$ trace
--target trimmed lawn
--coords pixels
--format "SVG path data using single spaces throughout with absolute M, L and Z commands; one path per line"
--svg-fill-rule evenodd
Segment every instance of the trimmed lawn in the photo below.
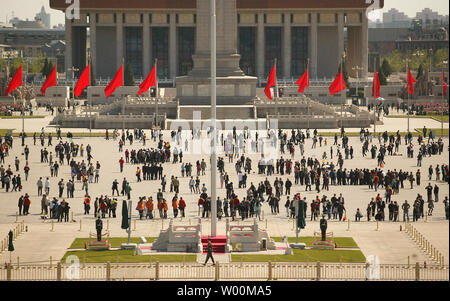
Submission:
M 72 133 L 73 137 L 73 138 L 82 137 L 106 137 L 106 136 L 105 132 L 92 132 L 91 134 L 88 132 L 81 132 L 79 133 Z M 0 136 L 5 136 L 7 133 L 8 129 L 0 129 Z M 34 133 L 35 132 L 26 132 L 26 135 L 28 139 L 32 138 Z M 21 133 L 21 131 L 13 131 L 13 137 L 18 137 Z M 67 132 L 62 132 L 61 135 L 64 138 L 68 137 L 67 136 Z M 52 132 L 53 138 L 56 138 L 56 131 Z M 112 140 L 112 134 L 111 132 L 110 137 Z M 38 137 L 39 133 L 41 132 L 36 132 Z
M 325 262 L 332 262 L 355 263 L 362 263 L 366 261 L 366 258 L 360 250 L 293 250 L 293 255 L 231 255 L 232 262 L 266 262 L 270 261 L 275 262 L 318 262 L 316 261 Z
M 24 119 L 41 119 L 47 117 L 43 115 L 37 115 L 29 116 L 31 115 L 26 115 Z M 22 116 L 19 116 L 16 115 L 12 116 L 0 116 L 0 119 L 22 119 Z
M 443 131 L 440 129 L 442 128 L 434 128 L 432 129 L 428 129 L 427 134 L 427 136 L 430 130 L 433 130 L 435 134 L 435 138 L 439 138 L 441 135 L 441 131 L 442 133 L 442 136 L 449 136 L 449 129 L 445 129 L 444 127 Z M 418 132 L 418 134 L 424 135 L 423 134 L 423 129 L 420 129 L 418 128 L 414 130 Z M 428 137 L 426 137 L 425 138 L 427 141 Z
M 69 248 L 70 249 L 82 249 L 84 248 L 84 244 L 88 245 L 90 240 L 89 238 L 76 238 L 73 242 Z M 120 247 L 122 243 L 126 243 L 128 242 L 128 238 L 124 237 L 113 237 L 109 239 L 112 248 L 113 247 Z M 140 237 L 131 237 L 130 240 L 131 243 L 139 243 L 140 241 Z M 154 237 L 146 237 L 147 243 L 152 243 L 158 238 Z
M 449 120 L 449 115 L 443 115 L 443 116 L 440 114 L 430 114 L 426 115 L 411 115 L 410 118 L 430 118 L 435 119 L 439 121 L 443 120 L 444 122 L 448 122 Z M 407 115 L 389 115 L 387 116 L 383 116 L 386 118 L 407 118 Z
M 196 262 L 197 258 L 197 255 L 134 255 L 134 250 L 119 250 L 97 251 L 83 250 L 85 251 L 72 251 L 66 252 L 60 262 L 65 262 L 67 257 L 73 255 L 78 257 L 81 263 L 105 263 L 109 262 L 114 263 L 147 263 L 151 261 L 154 262 Z
M 352 237 L 335 237 L 334 239 L 335 243 L 337 243 L 338 248 L 359 248 L 355 241 L 354 241 Z M 307 245 L 305 246 L 311 247 L 314 241 L 314 237 L 309 236 L 305 237 L 304 236 L 300 236 L 299 238 L 299 242 L 304 243 Z M 296 242 L 296 238 L 294 237 L 288 237 L 288 242 L 290 243 L 294 243 Z M 282 242 L 282 237 L 272 237 L 272 240 L 273 238 L 275 242 Z

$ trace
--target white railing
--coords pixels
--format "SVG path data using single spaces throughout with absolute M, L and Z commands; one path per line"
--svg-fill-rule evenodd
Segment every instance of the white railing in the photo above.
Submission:
M 381 264 L 374 267 L 377 271 L 372 278 L 367 278 L 369 268 L 374 269 L 369 264 L 355 263 L 267 262 L 250 262 L 216 263 L 216 266 L 205 266 L 201 264 L 190 262 L 164 263 L 150 262 L 148 263 L 105 263 L 101 264 L 88 263 L 79 263 L 78 269 L 68 264 L 44 265 L 9 265 L 5 267 L 0 267 L 0 281 L 9 280 L 27 281 L 34 280 L 46 281 L 59 280 L 123 280 L 136 279 L 159 280 L 378 280 L 387 281 L 391 280 L 412 281 L 422 280 L 449 281 L 449 266 L 443 266 L 433 265 L 425 266 L 418 263 L 414 265 L 404 264 Z

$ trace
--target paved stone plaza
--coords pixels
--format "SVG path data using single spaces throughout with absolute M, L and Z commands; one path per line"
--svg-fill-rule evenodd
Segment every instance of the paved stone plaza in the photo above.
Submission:
M 83 195 L 80 182 L 76 182 L 75 198 L 68 200 L 76 222 L 62 223 L 55 222 L 52 233 L 50 220 L 44 223 L 40 216 L 41 208 L 36 186 L 37 178 L 51 176 L 48 164 L 40 162 L 40 147 L 39 139 L 34 147 L 32 137 L 25 139 L 30 149 L 29 163 L 31 168 L 29 180 L 25 182 L 23 171 L 25 160 L 19 138 L 14 138 L 14 145 L 3 166 L 10 165 L 14 172 L 14 160 L 17 155 L 20 160 L 20 172 L 22 176 L 23 188 L 22 192 L 10 192 L 0 191 L 0 238 L 4 238 L 15 223 L 18 198 L 25 193 L 29 193 L 32 201 L 29 216 L 19 216 L 19 221 L 24 221 L 29 229 L 14 242 L 15 250 L 12 258 L 20 257 L 20 262 L 48 262 L 51 255 L 54 260 L 60 260 L 75 237 L 89 237 L 89 232 L 95 232 L 93 205 L 95 198 L 105 194 L 111 197 L 111 187 L 114 179 L 119 180 L 119 189 L 124 176 L 131 184 L 132 209 L 133 219 L 137 218 L 136 204 L 139 196 L 152 196 L 156 201 L 156 193 L 160 187 L 160 181 L 144 181 L 137 183 L 135 173 L 137 165 L 125 164 L 123 174 L 119 169 L 119 160 L 124 154 L 118 151 L 118 140 L 99 138 L 73 138 L 74 143 L 92 146 L 93 163 L 99 161 L 101 165 L 99 184 L 89 184 L 89 193 L 92 199 L 90 216 L 83 215 Z M 400 229 L 402 222 L 380 222 L 378 232 L 376 221 L 367 222 L 365 209 L 371 198 L 378 194 L 366 186 L 330 186 L 330 191 L 305 192 L 305 187 L 294 184 L 294 173 L 282 176 L 284 181 L 288 178 L 293 182 L 291 197 L 298 192 L 303 196 L 307 197 L 308 205 L 318 194 L 321 198 L 325 194 L 330 199 L 334 193 L 344 195 L 347 216 L 351 221 L 349 231 L 347 222 L 329 220 L 328 231 L 333 231 L 335 236 L 352 236 L 366 257 L 370 255 L 377 255 L 382 263 L 407 263 L 408 256 L 414 261 L 432 263 L 431 259 Z M 414 185 L 414 189 L 409 189 L 409 182 L 405 180 L 405 189 L 400 189 L 400 194 L 391 197 L 401 205 L 406 199 L 411 205 L 419 192 L 426 199 L 425 187 L 429 182 L 440 187 L 439 202 L 435 204 L 434 215 L 413 224 L 445 257 L 445 264 L 449 262 L 449 229 L 442 201 L 449 193 L 449 186 L 445 182 L 428 181 L 428 165 L 448 164 L 448 136 L 444 140 L 444 150 L 442 154 L 424 158 L 421 170 L 422 178 L 420 186 Z M 180 181 L 180 195 L 187 202 L 185 224 L 194 223 L 198 213 L 198 194 L 189 193 L 188 177 L 181 178 L 180 164 L 163 164 L 165 174 L 169 183 L 171 175 L 178 176 Z M 293 229 L 293 221 L 287 218 L 284 206 L 286 195 L 282 195 L 280 202 L 280 214 L 272 215 L 267 201 L 263 205 L 264 217 L 267 221 L 267 230 L 271 236 L 295 236 Z M 385 156 L 386 168 L 417 172 L 416 158 L 410 159 L 406 157 L 406 148 L 403 138 L 400 150 L 401 156 Z M 351 160 L 344 160 L 344 168 L 376 168 L 376 161 L 362 155 L 359 137 L 349 137 L 349 143 L 355 150 L 355 158 Z M 143 236 L 150 237 L 158 236 L 162 227 L 167 228 L 169 221 L 164 219 L 164 226 L 156 213 L 156 220 L 137 220 L 133 237 Z M 120 228 L 123 196 L 117 198 L 119 202 L 116 219 L 108 219 L 112 237 L 126 236 L 125 231 Z M 312 139 L 307 139 L 305 145 L 305 157 L 316 156 L 319 160 L 325 151 L 329 154 L 330 147 L 333 143 L 333 137 L 327 137 L 328 145 L 311 149 Z M 26 132 L 40 132 L 41 127 L 46 127 L 46 132 L 55 132 L 55 128 L 47 127 L 50 117 L 25 121 Z M 66 163 L 60 167 L 59 178 L 51 178 L 50 200 L 59 193 L 57 183 L 62 177 L 65 183 L 70 177 L 70 169 Z M 194 164 L 203 157 L 207 163 L 207 174 L 200 177 L 201 183 L 210 186 L 209 159 L 207 155 L 184 154 L 183 161 Z M 237 188 L 238 181 L 234 164 L 225 159 L 225 170 L 234 184 L 235 192 L 241 200 L 246 194 L 246 189 Z M 377 131 L 404 131 L 406 119 L 385 119 L 385 126 L 377 126 Z M 265 180 L 266 176 L 257 174 L 257 163 L 259 155 L 251 153 L 252 171 L 247 180 L 247 187 Z M 411 119 L 411 128 L 421 128 L 425 125 L 429 128 L 440 128 L 440 123 L 431 119 Z M 307 225 L 300 235 L 312 236 L 315 231 L 319 231 L 319 222 L 310 222 L 310 208 L 308 208 L 306 221 Z M 21 119 L 17 120 L 0 120 L 1 128 L 21 130 Z M 175 193 L 163 193 L 169 205 L 168 218 L 173 217 L 170 201 Z M 123 148 L 129 150 L 142 148 L 142 142 L 135 141 L 131 147 L 128 142 Z M 210 234 L 210 224 L 208 220 L 203 220 L 203 235 Z M 225 220 L 218 222 L 218 234 L 225 235 Z M 354 216 L 358 207 L 364 216 L 360 222 L 354 222 Z M 9 253 L 5 252 L 0 255 L 1 264 L 9 260 Z M 300 152 L 297 146 L 293 162 L 301 159 Z M 164 131 L 164 141 L 170 141 L 170 131 Z M 47 148 L 54 153 L 54 146 L 58 143 L 54 133 L 53 146 Z M 226 193 L 225 189 L 219 189 L 218 194 L 223 200 Z M 156 143 L 148 140 L 146 147 L 156 147 Z M 413 156 L 417 157 L 417 138 L 414 138 L 415 151 Z M 275 174 L 268 179 L 272 182 L 281 175 Z M 85 158 L 75 157 L 76 161 L 87 160 L 85 151 Z M 292 158 L 287 151 L 283 158 Z M 336 163 L 336 147 L 334 147 L 334 162 Z M 261 221 L 262 228 L 266 227 L 266 221 Z M 77 132 L 87 132 L 83 129 L 73 130 Z M 45 114 L 41 109 L 36 115 Z M 384 190 L 379 190 L 380 195 L 384 196 Z M 347 130 L 359 132 L 359 128 Z M 402 220 L 401 208 L 398 219 Z M 196 174 L 194 166 L 193 170 L 194 180 Z M 412 208 L 409 215 L 412 221 Z M 80 232 L 80 219 L 83 227 Z M 168 192 L 170 183 L 165 187 Z M 175 223 L 181 223 L 179 217 Z M 108 225 L 104 220 L 104 229 Z M 148 138 L 150 133 L 146 131 Z

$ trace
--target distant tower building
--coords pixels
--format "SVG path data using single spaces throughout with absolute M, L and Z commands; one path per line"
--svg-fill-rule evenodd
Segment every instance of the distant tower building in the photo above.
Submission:
M 50 19 L 51 17 L 49 13 L 46 13 L 44 6 L 43 7 L 42 5 L 41 10 L 35 17 L 35 20 L 41 20 L 45 27 L 49 29 L 51 28 L 51 21 Z

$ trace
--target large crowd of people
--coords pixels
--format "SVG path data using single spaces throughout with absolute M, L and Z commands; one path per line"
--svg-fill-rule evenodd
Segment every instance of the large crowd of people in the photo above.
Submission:
M 368 204 L 365 213 L 369 222 L 372 218 L 384 222 L 386 206 L 389 221 L 400 221 L 400 208 L 404 219 L 409 221 L 409 213 L 412 208 L 412 221 L 424 218 L 425 200 L 420 194 L 413 200 L 401 201 L 395 197 L 403 189 L 413 188 L 421 185 L 422 176 L 420 170 L 394 169 L 385 168 L 385 156 L 402 156 L 400 149 L 403 140 L 399 131 L 395 134 L 381 133 L 376 138 L 367 130 L 360 130 L 360 145 L 350 145 L 348 137 L 343 129 L 328 142 L 328 137 L 323 137 L 315 130 L 268 131 L 268 143 L 279 145 L 280 155 L 279 159 L 267 159 L 262 156 L 256 163 L 252 161 L 246 151 L 248 141 L 253 151 L 262 151 L 264 139 L 247 130 L 234 130 L 217 137 L 225 152 L 225 157 L 218 157 L 217 166 L 220 176 L 220 187 L 226 190 L 216 201 L 218 218 L 229 217 L 233 219 L 261 218 L 263 204 L 267 202 L 272 215 L 280 215 L 280 206 L 284 206 L 287 218 L 295 217 L 295 200 L 303 199 L 306 203 L 305 212 L 311 220 L 316 220 L 323 212 L 329 219 L 344 220 L 354 214 L 356 222 L 364 216 L 359 207 L 355 213 L 347 212 L 342 194 L 330 196 L 330 187 L 347 186 L 366 187 L 377 194 Z M 113 139 L 119 138 L 119 150 L 123 155 L 119 161 L 120 173 L 125 165 L 134 165 L 136 169 L 136 179 L 138 183 L 142 181 L 160 181 L 160 188 L 154 201 L 152 196 L 131 196 L 131 183 L 125 175 L 121 184 L 115 179 L 112 184 L 112 198 L 104 194 L 97 197 L 89 195 L 89 185 L 99 183 L 101 165 L 97 159 L 95 164 L 92 146 L 74 143 L 71 139 L 64 143 L 59 130 L 53 154 L 52 135 L 40 132 L 41 164 L 48 164 L 50 171 L 49 177 L 41 176 L 37 182 L 37 195 L 41 198 L 41 215 L 67 222 L 70 207 L 68 201 L 75 196 L 75 184 L 80 184 L 83 195 L 84 214 L 105 217 L 116 217 L 117 199 L 113 195 L 139 200 L 136 208 L 140 218 L 166 218 L 170 215 L 169 206 L 172 207 L 172 217 L 185 216 L 186 202 L 182 195 L 191 194 L 197 195 L 198 216 L 208 218 L 211 214 L 211 197 L 206 186 L 200 178 L 205 175 L 209 162 L 199 158 L 195 163 L 183 162 L 183 139 L 180 131 L 171 131 L 171 141 L 164 141 L 161 130 L 151 130 L 150 139 L 157 145 L 138 149 L 131 148 L 134 140 L 141 140 L 145 146 L 146 135 L 144 131 L 137 129 L 120 133 L 115 129 Z M 424 158 L 443 153 L 444 144 L 441 138 L 437 139 L 432 135 L 425 139 L 427 132 L 424 127 L 423 135 L 418 136 L 416 146 L 411 134 L 405 135 L 404 140 L 407 158 L 414 158 L 414 150 L 418 150 L 416 167 L 421 167 Z M 15 170 L 9 165 L 0 167 L 2 187 L 6 192 L 23 190 L 23 182 L 20 172 L 20 160 L 16 157 L 14 161 Z M 376 160 L 377 168 L 346 168 L 346 161 L 355 159 L 357 149 L 361 149 L 363 158 L 369 151 L 371 160 Z M 449 182 L 449 172 L 448 161 L 428 168 L 428 181 L 434 177 L 437 182 Z M 434 203 L 439 201 L 439 186 L 430 184 L 426 187 L 428 208 L 427 215 L 433 215 Z M 13 145 L 12 137 L 0 138 L 0 161 L 3 165 Z M 58 181 L 58 190 L 51 190 L 49 178 L 59 178 L 59 169 L 70 168 L 70 178 Z M 20 214 L 28 215 L 31 203 L 28 191 L 24 191 L 19 200 Z M 321 158 L 309 154 L 305 147 L 305 139 L 312 139 L 312 150 L 318 147 L 324 150 Z M 165 164 L 180 164 L 180 174 L 170 175 L 170 183 L 164 171 Z M 226 156 L 229 166 L 234 166 L 239 185 L 234 186 L 226 169 Z M 25 161 L 23 168 L 26 182 L 30 172 L 28 158 L 30 151 L 27 145 L 24 149 Z M 189 150 L 189 142 L 200 138 L 200 132 L 193 130 L 190 137 L 184 140 L 184 151 Z M 163 197 L 168 183 L 171 193 L 176 193 L 170 203 Z M 266 176 L 264 181 L 254 184 L 252 173 L 253 169 L 260 176 Z M 316 198 L 309 200 L 301 193 L 315 190 Z M 187 188 L 180 188 L 179 177 L 189 179 Z M 245 189 L 245 195 L 238 196 L 236 189 Z M 447 219 L 448 217 L 448 197 L 444 201 Z M 301 159 L 295 160 L 296 149 L 298 149 Z M 91 212 L 91 199 L 95 199 L 93 212 Z M 105 137 L 109 141 L 109 131 Z M 194 168 L 196 173 L 194 178 L 192 172 Z M 36 145 L 37 135 L 33 137 Z

